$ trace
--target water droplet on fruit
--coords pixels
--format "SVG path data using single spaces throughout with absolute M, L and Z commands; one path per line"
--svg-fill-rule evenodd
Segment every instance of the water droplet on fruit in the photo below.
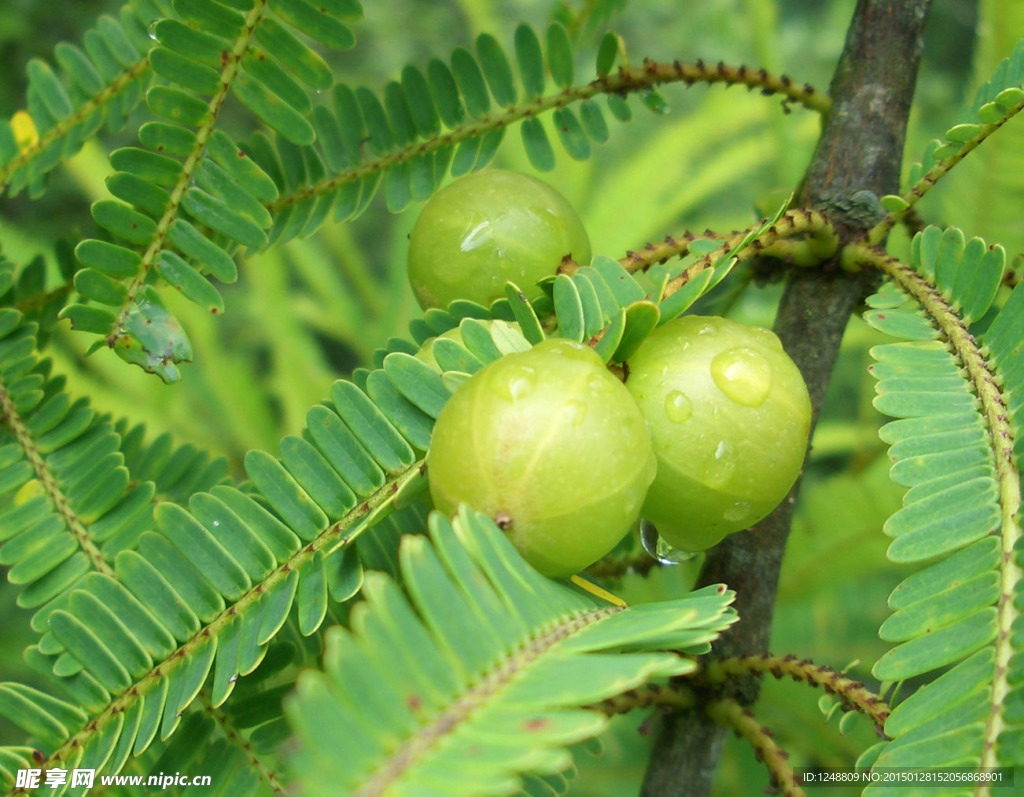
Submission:
M 711 375 L 715 383 L 724 394 L 737 403 L 749 407 L 757 407 L 764 403 L 771 390 L 772 382 L 772 373 L 770 364 L 762 355 L 750 348 L 740 347 L 722 352 L 715 357 L 710 366 Z
M 586 417 L 587 411 L 587 406 L 582 401 L 572 400 L 567 403 L 563 409 L 563 414 L 565 419 L 571 426 L 576 427 L 581 426 Z
M 641 543 L 647 553 L 664 565 L 676 565 L 689 560 L 696 556 L 696 552 L 688 552 L 670 545 L 661 538 L 655 525 L 646 519 L 640 519 L 640 535 Z
M 733 504 L 733 506 L 726 510 L 723 514 L 724 519 L 729 522 L 734 522 L 742 520 L 751 516 L 751 506 L 749 502 L 743 501 L 738 501 Z
M 483 221 L 471 229 L 462 240 L 459 245 L 460 251 L 465 252 L 471 251 L 492 242 L 493 237 L 490 222 Z
M 693 410 L 692 403 L 686 395 L 679 391 L 671 391 L 666 394 L 664 404 L 666 417 L 673 423 L 682 423 L 688 420 L 692 416 Z
M 736 467 L 736 458 L 734 450 L 729 442 L 722 440 L 718 444 L 713 455 L 708 461 L 701 474 L 701 483 L 713 489 L 723 488 L 731 478 Z
M 588 387 L 591 392 L 596 393 L 607 393 L 612 386 L 610 382 L 599 375 L 595 374 L 588 378 Z
M 701 325 L 697 331 L 697 335 L 704 336 L 715 332 L 715 325 L 707 323 Z
M 771 330 L 763 327 L 755 327 L 748 328 L 748 332 L 753 336 L 757 338 L 759 342 L 771 349 L 782 351 L 783 347 L 781 342 L 777 335 Z
M 685 351 L 689 349 L 691 345 L 690 341 L 682 336 L 677 337 L 677 343 L 679 343 L 681 350 Z
M 514 402 L 526 397 L 533 391 L 536 383 L 535 370 L 529 367 L 516 365 L 509 368 L 504 380 L 498 382 L 495 386 L 495 390 L 501 397 Z

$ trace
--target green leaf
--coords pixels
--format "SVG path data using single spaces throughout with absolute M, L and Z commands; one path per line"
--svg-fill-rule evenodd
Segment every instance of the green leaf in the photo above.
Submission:
M 530 100 L 542 96 L 545 89 L 545 71 L 542 51 L 540 42 L 535 32 L 529 25 L 523 23 L 517 26 L 514 36 L 514 43 L 520 75 L 526 95 Z
M 308 412 L 306 422 L 308 431 L 313 442 L 331 465 L 358 496 L 367 495 L 383 486 L 386 478 L 382 469 L 337 414 L 322 406 L 316 406 Z
M 621 45 L 621 41 L 618 35 L 610 31 L 604 34 L 599 44 L 596 62 L 596 71 L 598 75 L 603 76 L 610 74 L 619 55 Z
M 597 143 L 605 143 L 609 136 L 609 129 L 599 106 L 592 100 L 586 100 L 579 106 L 580 119 L 583 128 L 589 138 Z
M 190 360 L 192 355 L 191 344 L 177 321 L 167 310 L 156 291 L 150 286 L 146 286 L 136 297 L 128 309 L 114 347 L 116 353 L 127 361 L 138 365 L 148 372 L 155 373 L 166 381 L 175 381 L 178 377 L 177 363 Z
M 256 49 L 243 56 L 241 64 L 247 75 L 262 85 L 272 95 L 278 98 L 303 117 L 307 117 L 312 111 L 312 104 L 307 93 L 299 83 L 293 79 L 274 61 L 268 58 L 263 51 Z
M 572 49 L 568 33 L 564 27 L 558 22 L 552 22 L 547 29 L 546 38 L 548 65 L 552 77 L 556 85 L 562 88 L 570 88 L 574 81 L 574 70 Z
M 322 57 L 306 45 L 273 18 L 262 20 L 255 30 L 256 39 L 284 66 L 287 71 L 314 89 L 321 90 L 329 89 L 334 81 L 329 67 Z
M 174 10 L 187 22 L 194 23 L 194 27 L 218 37 L 229 40 L 233 40 L 241 33 L 245 20 L 243 16 L 219 3 L 210 4 L 201 0 L 174 0 Z
M 428 63 L 427 78 L 442 122 L 449 128 L 453 128 L 459 125 L 465 118 L 465 110 L 463 106 L 458 86 L 452 73 L 444 63 L 438 59 L 434 58 Z
M 629 358 L 658 325 L 660 314 L 658 306 L 648 301 L 638 301 L 626 307 L 625 325 L 621 339 L 615 351 L 612 359 L 617 362 L 624 362 Z
M 203 276 L 184 260 L 173 252 L 165 250 L 160 253 L 157 262 L 157 269 L 161 277 L 192 301 L 202 306 L 209 312 L 216 314 L 224 313 L 224 303 L 219 293 Z
M 997 631 L 996 612 L 995 608 L 987 608 L 970 615 L 955 623 L 916 638 L 889 651 L 878 660 L 872 669 L 872 676 L 884 681 L 897 681 L 925 673 L 957 661 L 973 653 L 994 639 Z
M 267 236 L 259 226 L 250 219 L 238 212 L 226 202 L 197 187 L 191 187 L 186 192 L 181 204 L 196 220 L 249 247 L 261 248 L 267 244 Z
M 200 94 L 211 95 L 217 92 L 221 84 L 221 78 L 216 70 L 184 56 L 170 49 L 162 47 L 154 47 L 149 53 L 149 61 L 155 72 L 165 78 L 185 88 Z
M 221 58 L 224 50 L 224 41 L 216 36 L 185 24 L 175 19 L 160 19 L 153 24 L 153 32 L 157 40 L 168 49 L 201 64 L 214 69 L 222 68 Z
M 430 93 L 430 87 L 427 79 L 422 72 L 412 65 L 407 65 L 402 69 L 401 85 L 405 93 L 411 114 L 419 134 L 422 138 L 427 138 L 437 135 L 440 131 L 440 117 L 433 98 Z
M 524 147 L 532 166 L 539 171 L 544 172 L 553 171 L 555 164 L 555 156 L 541 120 L 533 117 L 524 121 L 520 126 Z
M 92 204 L 91 210 L 94 220 L 103 228 L 131 243 L 138 244 L 146 244 L 156 235 L 156 225 L 152 219 L 139 213 L 123 203 L 112 200 L 100 200 Z
M 105 182 L 109 191 L 116 197 L 127 202 L 151 217 L 158 218 L 163 215 L 170 204 L 171 198 L 168 191 L 132 174 L 121 172 L 116 172 L 106 178 Z
M 555 313 L 558 323 L 558 336 L 582 342 L 584 338 L 585 317 L 583 303 L 578 289 L 573 279 L 564 274 L 560 274 L 555 278 L 553 298 Z
M 545 334 L 535 311 L 520 288 L 511 282 L 507 282 L 505 288 L 505 293 L 515 318 L 524 336 L 531 344 L 535 345 L 545 339 Z
M 350 29 L 339 19 L 324 13 L 324 6 L 319 9 L 305 0 L 270 0 L 269 6 L 271 10 L 287 23 L 313 39 L 337 50 L 347 50 L 354 46 L 355 39 Z
M 363 447 L 386 472 L 399 473 L 414 463 L 415 457 L 410 445 L 360 389 L 350 382 L 339 380 L 332 386 L 332 400 L 340 416 Z
M 194 132 L 186 128 L 162 122 L 154 122 L 145 123 L 139 130 L 139 141 L 148 149 L 168 155 L 187 156 L 195 149 L 197 137 Z
M 209 114 L 209 106 L 203 100 L 177 88 L 169 86 L 157 85 L 150 88 L 146 95 L 147 106 L 156 114 L 179 124 L 197 127 L 205 122 Z
M 348 486 L 320 454 L 312 444 L 301 438 L 287 435 L 281 442 L 280 447 L 282 464 L 318 506 L 322 508 L 329 518 L 341 518 L 356 506 L 356 496 Z
M 70 115 L 74 110 L 74 106 L 64 87 L 58 79 L 48 64 L 40 59 L 34 58 L 27 63 L 26 72 L 32 88 L 36 91 L 53 119 L 58 121 Z
M 235 80 L 232 84 L 232 91 L 240 102 L 285 139 L 298 145 L 309 146 L 315 139 L 315 132 L 309 121 L 253 77 L 248 75 L 243 69 L 239 71 Z
M 451 54 L 451 71 L 460 90 L 467 109 L 472 116 L 478 119 L 485 119 L 490 109 L 490 100 L 484 76 L 476 60 L 468 49 L 462 48 L 456 48 Z
M 313 633 L 322 625 L 327 611 L 328 591 L 324 557 L 322 551 L 317 551 L 310 562 L 300 572 L 297 596 L 299 630 L 303 635 L 308 636 Z
M 693 613 L 686 598 L 664 606 L 657 620 L 629 633 L 626 618 L 607 634 L 593 633 L 617 619 L 614 611 L 538 576 L 524 564 L 492 521 L 463 511 L 452 525 L 435 513 L 430 521 L 431 547 L 422 536 L 405 537 L 399 554 L 409 599 L 383 574 L 367 573 L 363 591 L 368 601 L 356 634 L 340 627 L 328 631 L 324 673 L 308 673 L 300 679 L 297 694 L 286 703 L 286 712 L 303 743 L 296 765 L 305 789 L 318 792 L 327 787 L 351 793 L 361 788 L 421 790 L 427 784 L 445 794 L 482 793 L 498 784 L 514 786 L 518 770 L 534 770 L 542 760 L 559 772 L 571 761 L 563 746 L 600 733 L 607 720 L 579 706 L 639 685 L 655 676 L 691 672 L 693 664 L 674 655 L 646 649 L 647 640 L 670 647 L 673 634 L 685 633 L 691 622 L 705 623 L 713 637 L 734 620 L 725 594 Z M 429 746 L 407 766 L 391 768 L 388 763 L 434 731 L 438 717 L 447 717 L 443 744 Z M 464 763 L 470 745 L 474 764 L 468 779 Z M 615 643 L 628 638 L 632 643 L 629 653 L 618 650 Z M 347 742 L 350 727 L 367 729 Z M 523 656 L 525 639 L 531 652 Z
M 277 460 L 264 452 L 254 450 L 247 453 L 244 462 L 247 474 L 271 506 L 292 530 L 304 540 L 312 540 L 328 525 L 328 518 L 305 491 L 299 485 Z
M 561 141 L 566 151 L 573 159 L 581 161 L 589 159 L 591 152 L 590 142 L 579 120 L 569 108 L 561 108 L 554 111 L 553 120 Z
M 237 268 L 233 259 L 222 249 L 207 239 L 188 221 L 178 218 L 171 223 L 168 232 L 168 240 L 185 255 L 202 264 L 205 269 L 221 282 L 230 283 L 237 279 Z
M 476 43 L 477 55 L 488 85 L 495 100 L 499 106 L 511 107 L 516 103 L 517 97 L 512 70 L 506 55 L 497 40 L 491 34 L 483 33 L 478 36 Z
M 83 269 L 76 274 L 74 282 L 75 288 L 84 298 L 94 300 L 102 304 L 117 306 L 127 297 L 127 291 L 123 285 L 112 278 L 92 269 Z

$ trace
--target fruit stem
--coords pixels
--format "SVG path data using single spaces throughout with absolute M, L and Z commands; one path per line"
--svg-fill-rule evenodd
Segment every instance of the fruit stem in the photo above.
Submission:
M 891 712 L 889 705 L 879 696 L 866 688 L 863 682 L 853 680 L 824 665 L 818 665 L 808 659 L 800 659 L 792 655 L 781 657 L 763 654 L 748 656 L 738 656 L 707 662 L 699 677 L 710 683 L 722 683 L 729 679 L 743 676 L 771 674 L 777 679 L 788 677 L 795 681 L 822 688 L 840 698 L 845 709 L 855 709 L 869 716 L 874 722 L 880 734 L 883 734 L 885 722 Z

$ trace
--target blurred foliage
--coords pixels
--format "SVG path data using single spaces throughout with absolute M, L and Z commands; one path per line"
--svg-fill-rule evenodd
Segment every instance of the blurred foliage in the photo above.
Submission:
M 335 226 L 240 264 L 240 282 L 223 290 L 228 312 L 220 319 L 170 295 L 173 311 L 190 330 L 197 359 L 171 387 L 121 362 L 107 349 L 85 358 L 86 341 L 60 325 L 49 352 L 75 393 L 90 395 L 96 407 L 229 457 L 237 474 L 243 452 L 254 447 L 276 451 L 278 439 L 299 429 L 307 409 L 327 394 L 332 381 L 364 363 L 388 336 L 401 335 L 417 309 L 403 274 L 407 235 L 419 209 L 389 216 L 379 196 L 370 211 L 348 226 Z M 584 164 L 560 154 L 555 171 L 545 177 L 577 206 L 592 236 L 594 252 L 614 256 L 683 229 L 731 229 L 752 223 L 758 198 L 796 185 L 812 153 L 819 122 L 811 113 L 783 113 L 778 100 L 745 95 L 740 89 L 670 86 L 663 91 L 672 112 L 662 117 L 637 111 L 630 127 L 613 127 L 609 143 Z M 863 679 L 883 647 L 877 637 L 887 595 L 900 576 L 896 567 L 885 565 L 882 521 L 899 505 L 900 491 L 887 480 L 888 460 L 875 432 L 881 420 L 870 404 L 874 388 L 865 371 L 868 348 L 881 338 L 855 320 L 840 359 L 817 437 L 783 571 L 772 648 L 830 665 Z M 408 62 L 424 65 L 429 58 L 470 42 L 477 31 L 492 31 L 505 43 L 519 20 L 538 25 L 591 6 L 620 12 L 609 23 L 626 41 L 631 59 L 708 60 L 765 67 L 826 90 L 855 0 L 646 0 L 630 3 L 544 0 L 373 0 L 358 28 L 359 46 L 330 58 L 347 83 L 379 89 Z M 1024 28 L 1024 3 L 1003 0 L 935 0 L 908 143 L 908 161 L 953 122 L 974 87 Z M 5 199 L 0 211 L 0 243 L 8 257 L 23 264 L 40 253 L 52 257 L 54 229 L 79 237 L 90 234 L 89 202 L 105 197 L 106 152 L 93 144 L 53 177 L 52 189 L 39 201 Z M 116 11 L 118 0 L 79 0 L 56 8 L 50 0 L 6 0 L 0 4 L 0 115 L 10 115 L 23 104 L 23 65 L 33 56 L 50 57 L 57 41 L 74 39 L 99 13 Z M 757 718 L 773 729 L 795 765 L 846 763 L 872 741 L 873 731 L 863 718 L 850 736 L 840 736 L 835 718 L 827 729 L 814 692 L 797 684 L 766 682 Z M 615 720 L 598 759 L 581 754 L 575 794 L 597 797 L 633 793 L 645 768 L 651 718 L 632 715 Z M 1023 156 L 1024 119 L 1016 119 L 1014 132 L 991 144 L 974 166 L 938 189 L 921 210 L 929 221 L 942 222 L 969 183 L 973 196 L 1002 198 L 1010 188 L 995 183 Z M 0 679 L 29 680 L 17 653 L 29 640 L 4 579 L 0 584 Z M 1021 204 L 993 209 L 979 201 L 965 231 L 1005 242 L 1012 256 L 1024 249 Z M 768 779 L 745 746 L 731 741 L 717 782 L 720 795 L 756 793 Z M 626 600 L 669 596 L 694 579 L 692 563 L 626 581 L 620 592 Z M 728 309 L 742 320 L 770 325 L 779 286 L 753 287 Z M 508 136 L 495 165 L 529 170 L 518 135 Z M 592 60 L 595 35 L 582 25 L 582 59 Z

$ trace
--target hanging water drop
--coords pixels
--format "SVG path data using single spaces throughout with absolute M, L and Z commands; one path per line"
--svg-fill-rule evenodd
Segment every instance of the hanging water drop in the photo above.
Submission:
M 664 565 L 677 565 L 696 557 L 697 552 L 689 552 L 672 546 L 662 539 L 653 523 L 645 519 L 640 519 L 640 534 L 641 544 L 647 553 Z

